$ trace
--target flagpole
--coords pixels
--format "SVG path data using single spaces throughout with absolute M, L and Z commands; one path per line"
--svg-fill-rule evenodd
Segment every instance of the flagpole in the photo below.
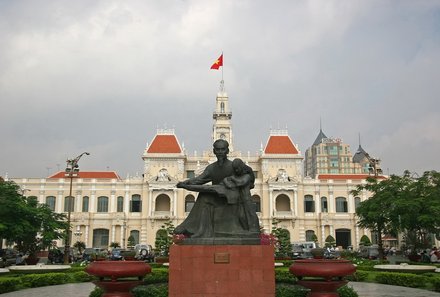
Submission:
M 224 64 L 224 55 L 222 50 L 223 63 L 221 64 L 223 64 L 222 67 L 222 80 L 223 82 L 223 78 Z

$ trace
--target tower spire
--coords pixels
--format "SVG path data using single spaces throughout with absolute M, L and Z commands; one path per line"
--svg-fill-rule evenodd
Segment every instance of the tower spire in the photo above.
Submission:
M 212 140 L 213 142 L 218 139 L 223 139 L 229 142 L 229 149 L 232 153 L 233 149 L 233 143 L 232 126 L 231 122 L 232 114 L 229 107 L 229 98 L 227 94 L 224 89 L 224 81 L 222 80 L 220 84 L 220 90 L 216 98 L 216 108 L 213 114 L 213 123 Z

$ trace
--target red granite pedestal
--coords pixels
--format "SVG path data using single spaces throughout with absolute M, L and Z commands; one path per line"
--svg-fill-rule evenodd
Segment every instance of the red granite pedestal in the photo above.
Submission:
M 170 250 L 169 281 L 169 297 L 187 297 L 191 296 L 208 297 L 275 297 L 275 289 L 274 254 L 273 246 L 268 245 L 172 245 Z

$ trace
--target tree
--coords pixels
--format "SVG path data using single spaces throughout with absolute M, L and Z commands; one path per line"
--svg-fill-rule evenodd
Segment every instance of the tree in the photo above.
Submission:
M 325 240 L 325 246 L 328 247 L 332 247 L 336 245 L 336 241 L 332 235 L 328 235 Z
M 130 235 L 127 240 L 128 242 L 128 247 L 134 247 L 135 245 L 135 239 L 133 235 Z
M 406 179 L 392 174 L 389 178 L 381 181 L 374 177 L 367 178 L 367 183 L 362 185 L 358 185 L 356 189 L 352 191 L 353 195 L 358 196 L 361 192 L 366 191 L 372 193 L 372 196 L 368 199 L 360 203 L 356 210 L 356 214 L 358 218 L 358 224 L 360 227 L 370 229 L 378 234 L 378 244 L 379 258 L 382 259 L 384 254 L 383 249 L 382 235 L 388 233 L 395 233 L 396 228 L 395 224 L 392 223 L 396 216 L 396 214 L 394 210 L 396 198 L 403 193 L 404 189 L 407 188 L 408 184 Z
M 158 231 L 156 237 L 155 246 L 156 250 L 158 250 L 160 255 L 163 256 L 168 257 L 169 253 L 169 249 L 170 247 L 173 243 L 173 236 L 175 227 L 174 226 L 171 220 L 168 217 L 168 219 L 161 227 Z
M 120 246 L 119 242 L 111 242 L 109 246 L 112 248 L 116 248 L 120 247 Z
M 277 240 L 277 245 L 275 251 L 275 256 L 280 258 L 288 256 L 292 250 L 291 244 L 290 241 L 290 234 L 288 230 L 283 228 L 278 227 L 280 220 L 274 219 L 273 218 L 272 225 L 272 230 L 271 234 L 273 234 Z
M 78 249 L 79 254 L 82 254 L 82 252 L 86 247 L 86 246 L 85 242 L 81 241 L 76 241 L 73 246 L 74 248 Z
M 24 197 L 21 193 L 19 186 L 13 182 L 9 182 L 0 181 L 0 237 L 15 243 L 21 252 L 28 253 L 30 257 L 34 257 L 38 251 L 43 250 L 51 246 L 54 240 L 65 238 L 65 231 L 67 228 L 66 215 L 55 213 L 45 204 L 39 204 L 36 196 Z
M 415 254 L 418 250 L 430 247 L 431 243 L 430 241 L 431 235 L 440 233 L 440 173 L 435 171 L 427 171 L 420 177 L 414 178 L 409 171 L 405 171 L 403 177 L 407 185 L 400 195 L 397 195 L 392 209 L 393 213 L 391 216 L 392 224 L 396 230 L 403 232 L 406 245 Z
M 368 236 L 367 235 L 363 235 L 360 239 L 360 245 L 365 246 L 370 246 L 371 244 L 371 242 Z

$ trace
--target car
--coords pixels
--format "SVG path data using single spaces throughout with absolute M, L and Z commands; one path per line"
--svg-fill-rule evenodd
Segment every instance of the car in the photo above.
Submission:
M 17 255 L 17 251 L 13 249 L 8 248 L 6 249 L 0 249 L 0 267 L 6 267 L 11 265 L 16 264 Z
M 107 257 L 108 255 L 108 250 L 104 248 L 86 248 L 83 252 L 82 256 L 82 260 L 85 261 L 94 261 L 99 256 L 103 256 Z
M 136 259 L 151 262 L 153 262 L 155 257 L 155 254 L 151 245 L 145 244 L 136 244 L 134 248 L 135 252 L 136 252 L 135 257 Z
M 359 249 L 359 254 L 362 258 L 371 259 L 377 259 L 379 255 L 378 246 L 377 244 L 374 244 L 370 246 L 361 246 Z
M 304 241 L 302 242 L 293 242 L 291 245 L 292 249 L 291 254 L 292 259 L 305 259 L 312 258 L 311 250 L 318 247 L 318 246 L 315 242 L 311 241 Z

